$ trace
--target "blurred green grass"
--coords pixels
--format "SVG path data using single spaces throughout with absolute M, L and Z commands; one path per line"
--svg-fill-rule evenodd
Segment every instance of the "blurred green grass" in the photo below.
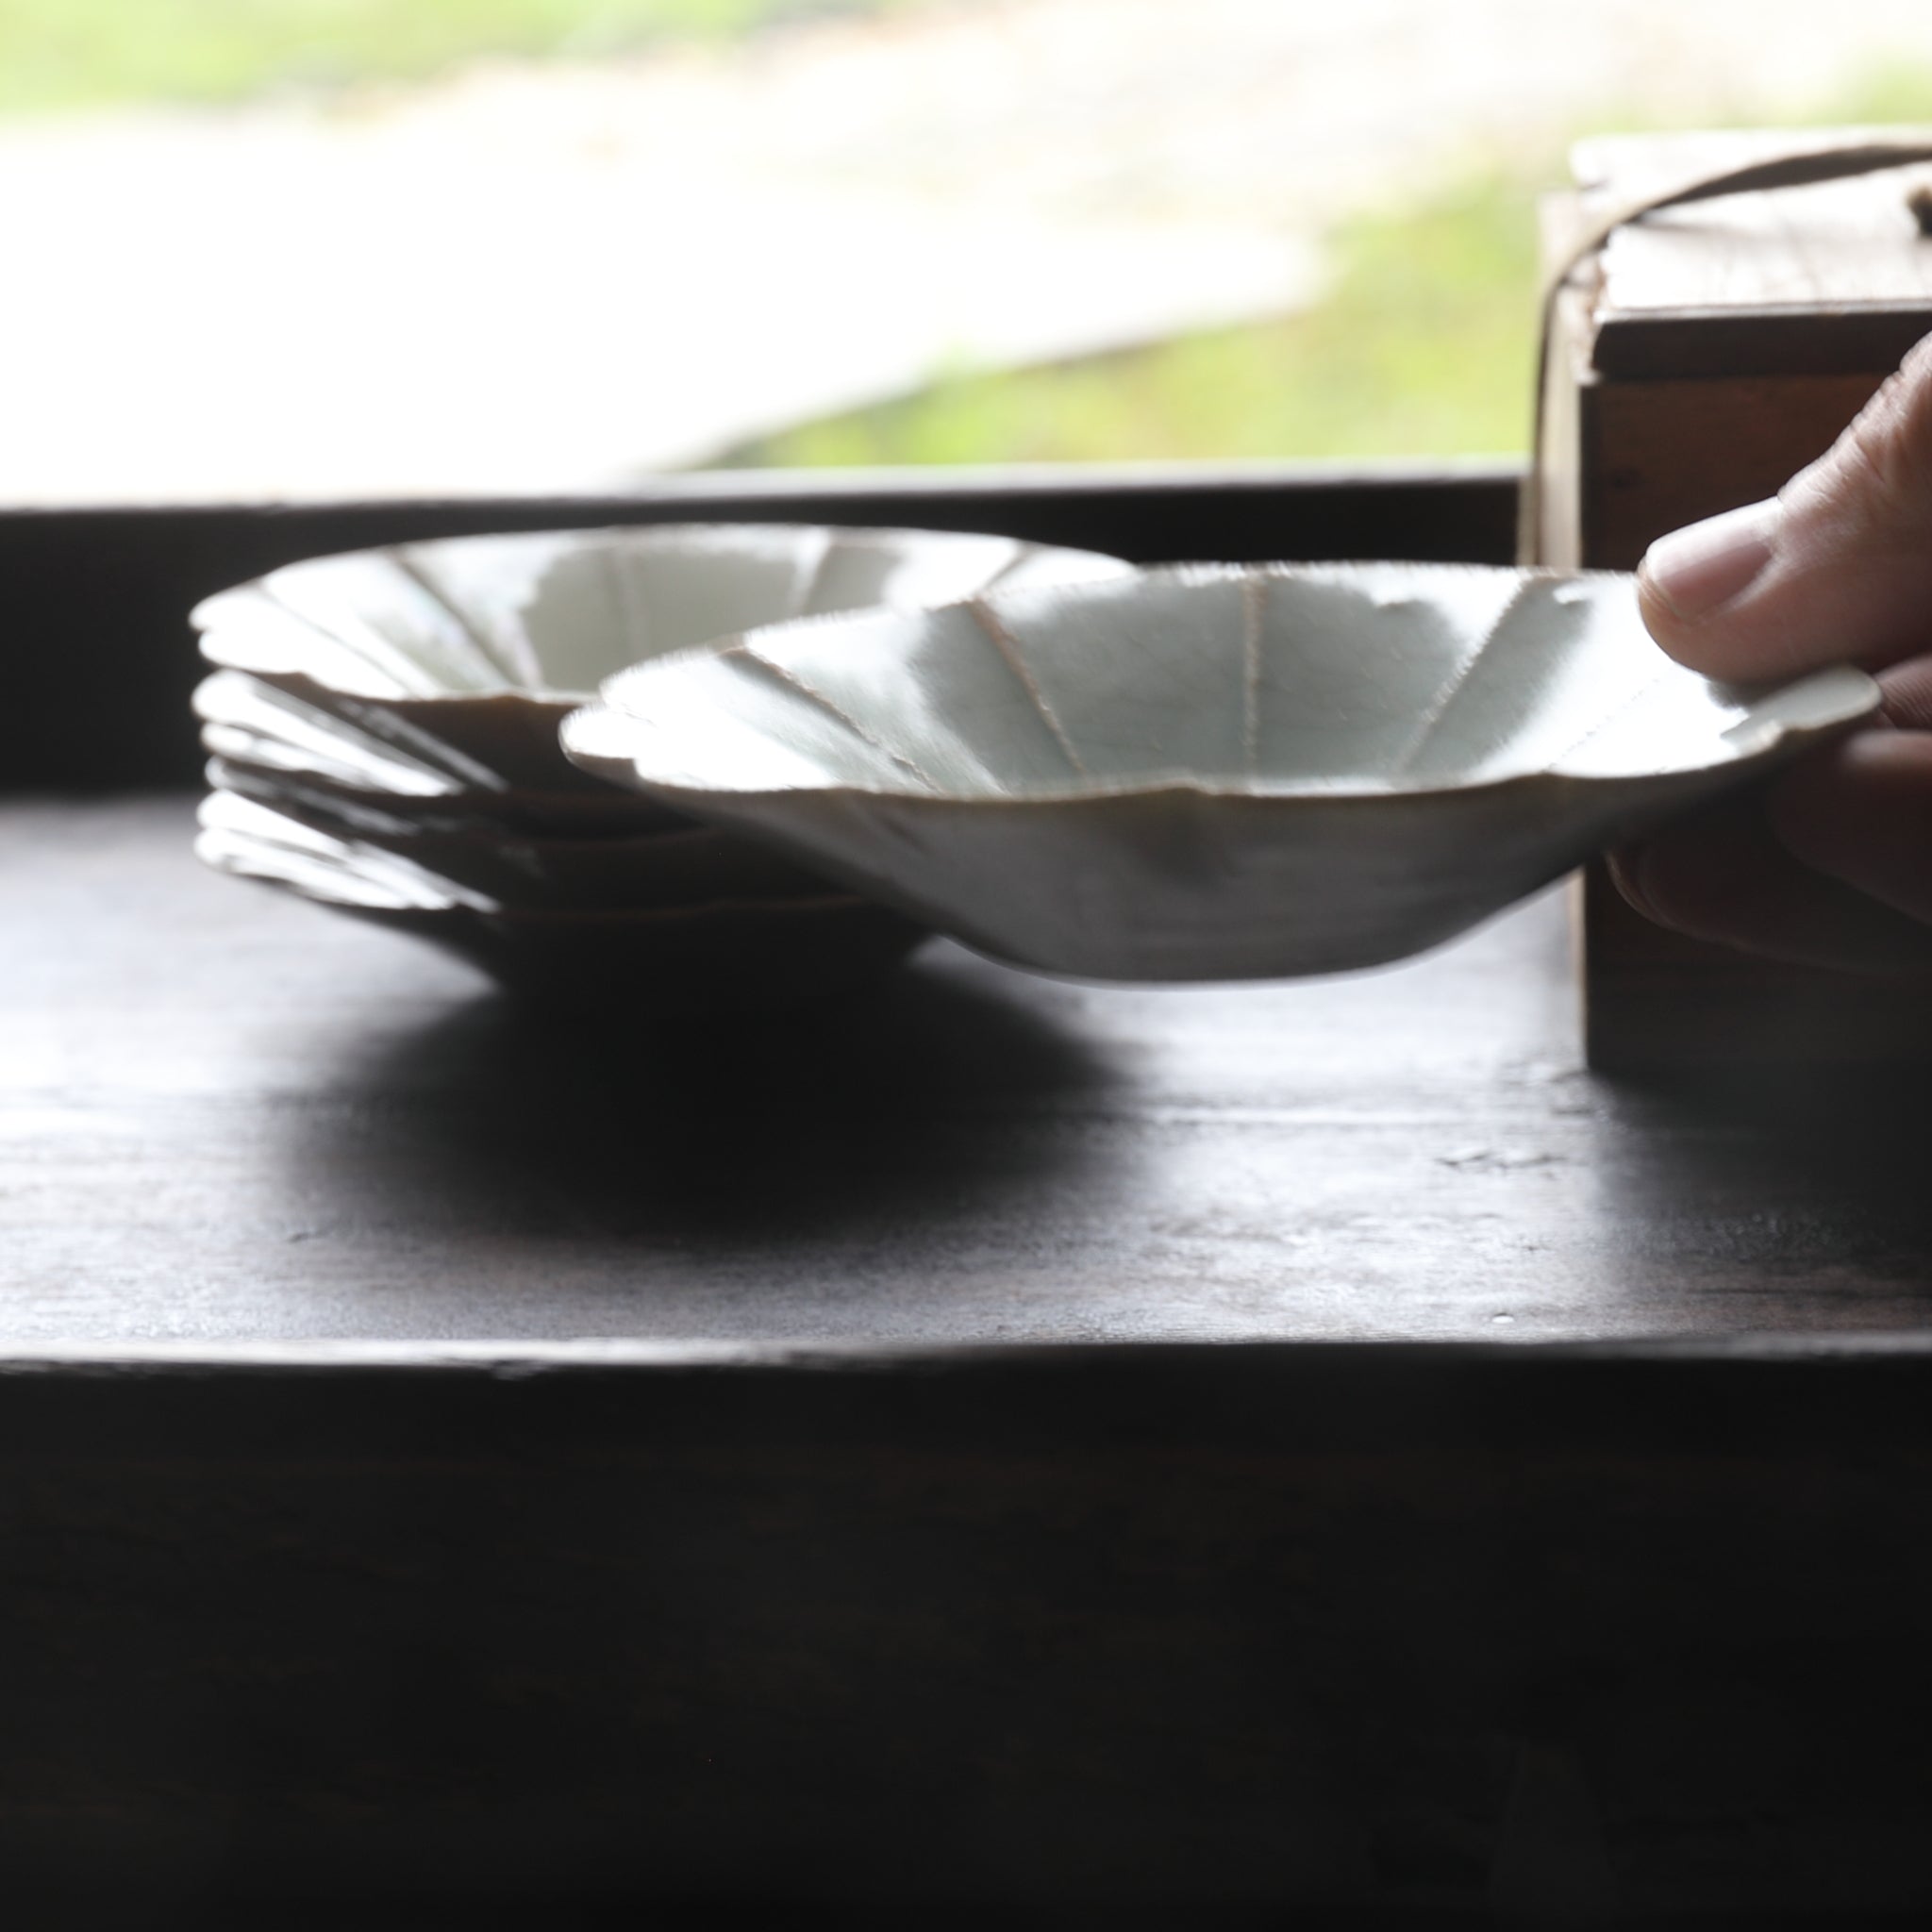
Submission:
M 1301 313 L 1062 363 L 1013 370 L 949 373 L 915 394 L 787 430 L 724 454 L 719 463 L 785 466 L 1267 458 L 1335 458 L 1521 453 L 1527 444 L 1536 285 L 1535 196 L 1564 179 L 1561 148 L 1534 160 L 1474 175 L 1402 211 L 1352 221 L 1329 238 L 1332 275 L 1327 294 Z M 420 78 L 479 56 L 592 58 L 670 39 L 724 39 L 809 17 L 909 8 L 924 0 L 0 0 L 0 113 L 158 102 L 230 100 L 276 92 Z M 1815 123 L 1932 122 L 1932 71 L 1898 61 L 1805 117 Z M 1661 125 L 1641 110 L 1601 113 L 1574 133 Z
M 1019 370 L 951 373 L 915 394 L 790 429 L 726 452 L 722 466 L 983 464 L 1038 461 L 1296 458 L 1304 460 L 1519 455 L 1527 450 L 1538 287 L 1536 198 L 1567 180 L 1567 141 L 1535 161 L 1474 175 L 1406 211 L 1350 222 L 1330 238 L 1332 279 L 1324 297 L 1296 315 L 1177 338 L 1130 350 Z M 1813 125 L 1932 123 L 1932 71 L 1901 62 L 1819 104 L 1803 121 Z M 1640 109 L 1600 112 L 1572 133 L 1658 131 L 1668 125 Z M 1746 114 L 1706 118 L 1700 125 L 1750 125 Z
M 325 88 L 375 79 L 417 79 L 461 60 L 493 55 L 592 57 L 667 38 L 721 38 L 788 21 L 906 6 L 915 0 L 0 0 L 0 112 L 38 111 L 160 101 L 213 102 L 294 88 Z
M 1474 180 L 1413 211 L 1352 223 L 1333 239 L 1330 291 L 1307 310 L 1272 321 L 1189 335 L 1131 350 L 1011 371 L 954 374 L 913 395 L 789 430 L 730 451 L 725 463 L 770 466 L 1005 462 L 1263 457 L 1348 458 L 1511 451 L 1526 447 L 1535 258 L 1531 182 L 1493 175 Z

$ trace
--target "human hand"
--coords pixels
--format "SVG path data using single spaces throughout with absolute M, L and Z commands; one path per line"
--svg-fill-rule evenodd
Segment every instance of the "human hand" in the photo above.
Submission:
M 1708 676 L 1743 681 L 1782 680 L 1834 662 L 1857 662 L 1878 675 L 1884 705 L 1875 723 L 1809 755 L 1760 791 L 1702 811 L 1613 857 L 1611 869 L 1625 898 L 1654 920 L 1692 936 L 1786 959 L 1892 975 L 1932 974 L 1932 337 L 1925 339 L 1832 448 L 1772 499 L 1678 531 L 1653 544 L 1639 573 L 1640 608 L 1654 637 L 1674 658 Z

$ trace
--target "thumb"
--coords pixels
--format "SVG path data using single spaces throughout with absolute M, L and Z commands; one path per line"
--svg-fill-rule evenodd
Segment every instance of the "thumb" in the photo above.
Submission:
M 1778 496 L 1681 529 L 1652 545 L 1638 575 L 1641 613 L 1657 641 L 1673 658 L 1708 676 L 1743 681 L 1777 679 L 1839 661 L 1880 666 L 1932 648 L 1932 336 L 1921 341 L 1828 453 L 1794 477 Z

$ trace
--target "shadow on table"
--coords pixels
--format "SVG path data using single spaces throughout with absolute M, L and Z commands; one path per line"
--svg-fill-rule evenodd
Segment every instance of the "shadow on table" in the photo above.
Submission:
M 1669 1284 L 1679 1297 L 1710 1291 L 1735 1298 L 1725 1325 L 1736 1327 L 1870 1327 L 1922 1321 L 1932 1297 L 1924 1259 L 1932 1242 L 1932 1189 L 1926 1182 L 1932 1138 L 1924 1071 L 1791 1069 L 1743 1074 L 1600 1082 L 1606 1104 L 1592 1159 L 1620 1272 Z
M 641 1024 L 635 1013 L 591 1008 L 562 1018 L 494 995 L 462 1007 L 356 1065 L 336 1089 L 345 1103 L 304 1121 L 291 1153 L 340 1212 L 365 1222 L 393 1198 L 400 1219 L 421 1225 L 425 1218 L 520 1233 L 739 1238 L 759 1243 L 911 1220 L 995 1216 L 1009 1197 L 1063 1182 L 1094 1146 L 1070 1121 L 1119 1077 L 1101 1052 L 1053 1012 L 1057 994 L 942 950 L 853 995 L 788 1010 Z

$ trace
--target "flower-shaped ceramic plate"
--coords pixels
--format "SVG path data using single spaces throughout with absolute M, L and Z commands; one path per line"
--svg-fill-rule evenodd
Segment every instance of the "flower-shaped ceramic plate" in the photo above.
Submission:
M 469 960 L 506 984 L 567 998 L 584 995 L 647 998 L 678 1010 L 776 1005 L 821 996 L 863 983 L 901 958 L 924 934 L 887 908 L 814 885 L 792 897 L 752 891 L 740 896 L 598 909 L 510 907 L 381 848 L 328 837 L 247 800 L 219 791 L 203 803 L 196 852 L 213 869 L 273 885 L 377 924 L 420 936 Z
M 1671 663 L 1643 631 L 1629 577 L 1423 565 L 1172 569 L 1064 589 L 992 593 L 943 610 L 793 624 L 618 675 L 563 731 L 573 758 L 693 816 L 761 838 L 830 876 L 1000 958 L 1041 970 L 1100 980 L 1180 981 L 1275 977 L 1375 966 L 1442 942 L 1619 841 L 1870 712 L 1878 693 L 1861 672 L 1832 669 L 1769 694 L 1716 686 Z
M 685 820 L 672 828 L 637 835 L 592 836 L 363 823 L 320 793 L 292 798 L 275 785 L 256 786 L 255 774 L 214 761 L 209 767 L 212 793 L 258 805 L 303 829 L 410 861 L 446 885 L 475 893 L 512 909 L 625 910 L 732 898 L 816 896 L 828 891 L 825 881 L 762 845 Z
M 558 777 L 556 787 L 509 787 L 486 772 L 453 769 L 459 759 L 444 748 L 404 749 L 248 674 L 221 670 L 203 679 L 193 695 L 205 747 L 213 755 L 210 779 L 329 831 L 408 833 L 468 830 L 479 836 L 632 836 L 689 828 L 689 819 L 633 792 L 623 792 L 583 773 Z
M 786 619 L 867 608 L 914 608 L 951 602 L 992 588 L 1084 581 L 1127 571 L 1117 558 L 980 535 L 820 525 L 670 525 L 462 538 L 329 557 L 294 564 L 204 601 L 193 613 L 207 658 L 352 730 L 358 740 L 487 794 L 581 791 L 585 780 L 563 760 L 556 738 L 560 720 L 621 667 Z

